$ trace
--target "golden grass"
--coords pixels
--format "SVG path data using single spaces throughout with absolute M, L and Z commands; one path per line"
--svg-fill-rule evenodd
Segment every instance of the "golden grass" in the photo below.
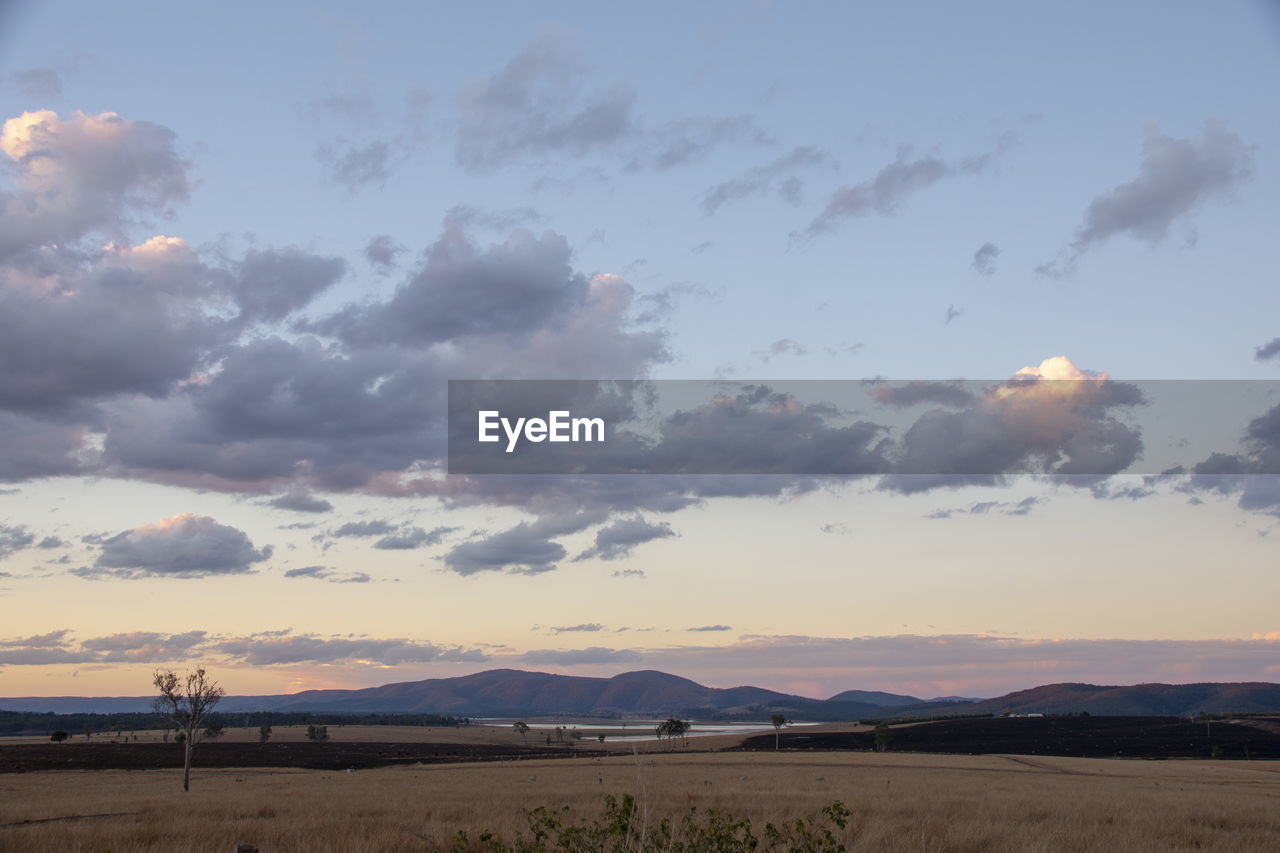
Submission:
M 181 771 L 43 772 L 0 776 L 0 851 L 228 851 L 238 842 L 255 843 L 264 851 L 423 851 L 429 838 L 442 843 L 460 829 L 511 836 L 525 825 L 523 809 L 568 805 L 578 820 L 600 817 L 605 793 L 635 794 L 653 821 L 711 807 L 751 820 L 759 835 L 765 822 L 797 817 L 840 799 L 854 811 L 847 840 L 851 851 L 1154 851 L 1215 850 L 1251 853 L 1280 850 L 1280 764 L 1260 762 L 1165 761 L 900 754 L 899 753 L 657 753 L 589 759 L 511 761 L 491 764 L 415 765 L 345 773 L 293 770 L 194 770 L 190 795 L 181 793 Z

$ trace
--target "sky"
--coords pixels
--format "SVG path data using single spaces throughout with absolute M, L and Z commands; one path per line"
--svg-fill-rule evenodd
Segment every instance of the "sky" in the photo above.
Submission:
M 985 697 L 1050 682 L 1280 681 L 1280 405 L 1280 121 L 1271 83 L 1280 77 L 1280 12 L 1272 2 L 879 4 L 735 2 L 620 4 L 53 3 L 0 2 L 0 696 L 146 695 L 153 670 L 204 667 L 233 695 L 366 686 L 508 668 L 599 676 L 656 668 L 720 687 L 748 684 L 823 698 L 848 689 Z M 783 457 L 775 472 L 488 477 L 447 473 L 445 417 L 449 379 L 672 379 L 764 385 L 774 396 L 729 395 L 693 408 L 682 424 L 719 429 L 732 414 L 739 458 Z M 848 381 L 880 391 L 855 422 L 784 390 L 787 380 Z M 853 477 L 806 473 L 796 459 L 838 446 L 869 466 Z M 1162 416 L 1153 387 L 1182 400 L 1179 415 Z M 661 443 L 681 447 L 674 419 Z

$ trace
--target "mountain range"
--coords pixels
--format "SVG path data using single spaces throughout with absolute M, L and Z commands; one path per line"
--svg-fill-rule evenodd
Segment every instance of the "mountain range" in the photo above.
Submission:
M 217 708 L 224 712 L 271 711 L 429 713 L 471 717 L 534 717 L 538 716 L 651 717 L 673 716 L 706 720 L 761 720 L 779 712 L 791 719 L 811 721 L 851 721 L 860 719 L 954 714 L 1017 713 L 1183 716 L 1200 711 L 1215 713 L 1280 711 L 1280 684 L 1268 683 L 1102 686 L 1083 684 L 1052 684 L 987 699 L 948 697 L 926 700 L 911 696 L 875 691 L 848 690 L 821 700 L 754 687 L 712 688 L 682 677 L 656 671 L 627 672 L 610 678 L 582 677 L 503 669 L 458 677 L 396 683 L 356 690 L 312 690 L 291 694 L 225 697 Z M 102 713 L 151 710 L 151 697 L 30 697 L 0 699 L 0 709 L 14 711 Z

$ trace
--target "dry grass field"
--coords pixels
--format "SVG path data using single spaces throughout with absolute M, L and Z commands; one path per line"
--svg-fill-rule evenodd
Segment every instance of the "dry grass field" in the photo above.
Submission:
M 1164 851 L 1217 850 L 1245 853 L 1280 851 L 1280 764 L 1268 762 L 1156 761 L 871 753 L 710 753 L 676 752 L 575 759 L 391 767 L 347 773 L 293 770 L 194 770 L 191 794 L 182 794 L 180 771 L 41 772 L 0 776 L 0 851 L 230 852 L 237 842 L 254 843 L 263 851 L 419 851 L 447 841 L 459 830 L 489 830 L 509 838 L 525 826 L 524 809 L 568 805 L 577 820 L 601 817 L 605 793 L 636 795 L 651 822 L 713 807 L 751 820 L 758 836 L 765 824 L 812 813 L 838 799 L 854 812 L 844 840 L 851 851 Z

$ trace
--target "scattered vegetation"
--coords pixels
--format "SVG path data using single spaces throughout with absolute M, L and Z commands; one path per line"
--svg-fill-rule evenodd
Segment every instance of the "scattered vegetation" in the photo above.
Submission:
M 448 845 L 429 844 L 428 850 L 456 853 L 543 853 L 550 851 L 593 851 L 597 853 L 692 853 L 699 851 L 734 853 L 741 851 L 813 851 L 841 853 L 847 849 L 834 834 L 846 829 L 852 812 L 839 801 L 824 807 L 819 814 L 784 822 L 765 824 L 762 838 L 755 836 L 750 819 L 735 819 L 731 814 L 710 808 L 700 814 L 695 806 L 677 822 L 665 817 L 652 826 L 632 795 L 627 794 L 620 799 L 612 795 L 605 796 L 605 816 L 589 822 L 573 822 L 568 805 L 557 812 L 541 806 L 526 812 L 528 835 L 518 831 L 514 842 L 505 842 L 489 831 L 480 832 L 474 841 L 465 830 L 459 830 Z

